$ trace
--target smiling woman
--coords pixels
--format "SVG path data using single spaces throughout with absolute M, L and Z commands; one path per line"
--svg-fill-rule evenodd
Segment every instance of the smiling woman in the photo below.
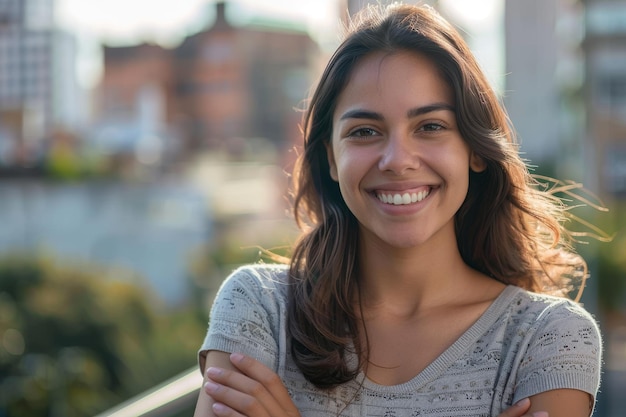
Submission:
M 357 18 L 347 36 L 330 59 L 309 102 L 304 119 L 304 149 L 293 172 L 293 213 L 303 232 L 285 266 L 252 265 L 239 268 L 224 282 L 212 306 L 210 327 L 199 353 L 200 368 L 205 372 L 205 384 L 198 400 L 195 417 L 226 416 L 253 417 L 427 415 L 434 417 L 477 416 L 589 417 L 598 388 L 601 358 L 600 332 L 593 318 L 579 305 L 563 296 L 584 283 L 586 263 L 570 249 L 567 231 L 561 221 L 568 213 L 555 197 L 538 186 L 520 157 L 514 134 L 504 109 L 460 33 L 431 8 L 396 4 L 385 8 L 370 8 Z
M 362 253 L 370 259 L 392 259 L 384 254 L 383 242 L 389 242 L 395 250 L 399 247 L 413 247 L 420 242 L 425 242 L 445 230 L 451 245 L 457 246 L 454 231 L 454 214 L 460 209 L 468 190 L 468 171 L 471 165 L 475 173 L 483 170 L 485 165 L 469 149 L 459 132 L 455 117 L 453 94 L 431 61 L 424 56 L 402 52 L 394 53 L 379 52 L 365 57 L 355 68 L 351 79 L 338 99 L 333 119 L 333 135 L 329 149 L 330 176 L 338 182 L 344 201 L 360 225 Z M 383 265 L 371 265 L 374 269 L 387 268 Z

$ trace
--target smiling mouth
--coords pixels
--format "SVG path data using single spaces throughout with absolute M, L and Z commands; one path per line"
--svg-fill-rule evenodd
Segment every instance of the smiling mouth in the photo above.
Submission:
M 429 189 L 417 192 L 396 193 L 382 192 L 377 192 L 376 197 L 382 202 L 386 204 L 397 205 L 407 205 L 422 201 L 430 194 L 431 190 L 429 187 Z

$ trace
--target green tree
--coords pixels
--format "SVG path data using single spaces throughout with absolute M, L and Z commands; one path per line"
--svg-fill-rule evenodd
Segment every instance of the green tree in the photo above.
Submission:
M 614 236 L 612 240 L 609 244 L 600 246 L 598 252 L 597 266 L 598 270 L 598 291 L 600 304 L 603 311 L 608 317 L 614 317 L 619 321 L 626 317 L 626 259 L 624 255 L 626 252 L 626 236 L 623 231 L 626 231 L 626 203 L 622 201 L 616 201 L 611 204 L 610 211 L 610 215 L 603 219 L 602 228 L 611 232 Z
M 61 265 L 45 257 L 7 256 L 0 259 L 0 416 L 62 416 L 67 417 L 93 415 L 167 379 L 194 364 L 196 351 L 205 330 L 205 324 L 200 322 L 196 312 L 184 310 L 174 312 L 166 311 L 155 297 L 141 285 L 113 279 L 120 273 L 91 265 Z

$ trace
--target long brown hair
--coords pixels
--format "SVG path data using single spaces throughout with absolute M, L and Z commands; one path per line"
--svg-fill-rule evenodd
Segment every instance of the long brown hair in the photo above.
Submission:
M 385 8 L 369 8 L 358 20 L 331 58 L 311 98 L 304 120 L 304 149 L 294 171 L 294 212 L 297 223 L 304 231 L 292 254 L 290 269 L 290 298 L 288 323 L 294 360 L 307 379 L 320 388 L 330 388 L 355 378 L 362 364 L 348 361 L 353 353 L 362 362 L 363 348 L 359 344 L 355 296 L 358 292 L 358 264 L 357 259 L 358 223 L 344 202 L 337 183 L 331 179 L 326 150 L 332 136 L 332 121 L 336 103 L 357 63 L 366 55 L 380 51 L 390 53 L 406 51 L 422 54 L 434 63 L 454 93 L 456 119 L 461 135 L 471 148 L 487 165 L 482 173 L 471 173 L 468 194 L 455 219 L 457 241 L 462 258 L 468 265 L 501 282 L 540 292 L 568 291 L 568 279 L 586 273 L 585 262 L 570 249 L 563 225 L 564 207 L 549 192 L 538 187 L 519 155 L 514 134 L 505 111 L 465 42 L 455 29 L 428 6 L 395 5 Z

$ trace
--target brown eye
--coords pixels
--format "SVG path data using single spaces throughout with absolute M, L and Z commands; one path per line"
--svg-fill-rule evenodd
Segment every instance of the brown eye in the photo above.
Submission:
M 375 136 L 378 134 L 374 129 L 368 128 L 361 128 L 351 132 L 348 136 L 351 137 L 368 137 Z
M 446 128 L 442 125 L 437 123 L 427 123 L 422 126 L 420 130 L 427 131 L 437 131 L 445 129 Z

